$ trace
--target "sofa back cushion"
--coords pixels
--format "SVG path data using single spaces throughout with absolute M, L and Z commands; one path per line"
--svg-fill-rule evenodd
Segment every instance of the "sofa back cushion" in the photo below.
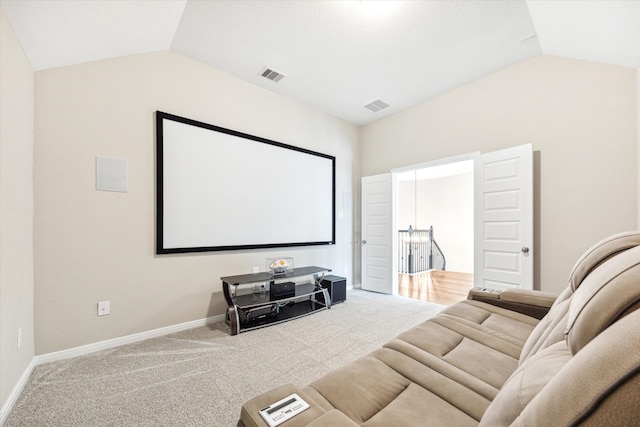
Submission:
M 492 426 L 521 425 L 539 426 L 548 425 L 572 425 L 579 420 L 593 420 L 594 425 L 607 422 L 607 417 L 629 416 L 640 423 L 640 407 L 636 401 L 640 391 L 640 324 L 640 276 L 640 246 L 635 246 L 610 256 L 591 270 L 569 298 L 562 298 L 545 319 L 546 325 L 542 330 L 548 335 L 540 334 L 533 339 L 535 345 L 545 340 L 547 345 L 532 348 L 521 360 L 518 368 L 502 387 L 483 416 L 480 425 Z M 564 324 L 564 339 L 558 339 L 558 327 Z M 550 413 L 546 406 L 551 404 L 558 410 Z M 562 412 L 562 421 L 555 419 Z
M 608 327 L 629 313 L 637 309 L 640 304 L 640 247 L 634 247 L 608 259 L 589 274 L 574 293 L 570 304 L 565 332 L 569 349 L 576 354 L 596 336 Z
M 564 341 L 560 341 L 534 354 L 523 363 L 517 369 L 502 387 L 484 414 L 479 425 L 489 427 L 510 425 L 520 414 L 529 403 L 540 391 L 562 368 L 572 357 Z
M 602 240 L 591 247 L 578 259 L 569 276 L 568 285 L 559 295 L 547 314 L 535 328 L 525 343 L 521 352 L 519 364 L 523 363 L 533 354 L 557 342 L 564 340 L 567 324 L 569 307 L 575 291 L 579 288 L 585 279 L 603 263 L 621 253 L 633 248 L 640 247 L 640 232 L 632 231 L 613 235 Z
M 530 356 L 543 349 L 558 342 L 564 341 L 565 337 L 565 331 L 570 303 L 573 292 L 568 286 L 558 297 L 547 314 L 536 326 L 526 341 L 520 354 L 519 365 L 525 363 Z
M 597 267 L 602 263 L 611 257 L 623 251 L 640 245 L 640 232 L 636 231 L 632 231 L 615 234 L 600 241 L 583 253 L 574 266 L 569 276 L 569 287 L 574 291 L 578 288 L 584 279 Z
M 607 426 L 640 425 L 640 406 L 637 399 L 640 394 L 640 316 L 640 310 L 632 313 L 616 322 L 592 340 L 566 363 L 551 379 L 529 403 L 514 421 L 514 425 L 539 426 Z
M 618 321 L 596 337 L 576 355 L 572 355 L 565 342 L 560 342 L 548 347 L 532 356 L 514 372 L 501 389 L 484 414 L 478 426 L 495 427 L 515 425 L 525 425 L 531 427 L 589 425 L 597 426 L 612 425 L 640 425 L 640 406 L 637 401 L 640 390 L 640 354 L 637 350 L 640 346 L 640 309 Z

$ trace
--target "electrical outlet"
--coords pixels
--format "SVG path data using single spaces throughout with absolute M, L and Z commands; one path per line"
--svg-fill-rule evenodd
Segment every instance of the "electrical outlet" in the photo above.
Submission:
M 22 345 L 22 328 L 18 328 L 17 333 L 17 349 L 20 350 Z
M 253 274 L 255 274 L 259 273 L 259 267 L 255 266 L 253 268 Z
M 103 302 L 98 302 L 98 316 L 110 315 L 110 301 L 101 301 Z

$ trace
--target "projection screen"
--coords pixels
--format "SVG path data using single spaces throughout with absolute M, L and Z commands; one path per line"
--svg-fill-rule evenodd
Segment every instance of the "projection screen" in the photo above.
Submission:
M 156 115 L 157 205 L 156 254 L 335 244 L 335 157 L 309 150 L 158 111 Z

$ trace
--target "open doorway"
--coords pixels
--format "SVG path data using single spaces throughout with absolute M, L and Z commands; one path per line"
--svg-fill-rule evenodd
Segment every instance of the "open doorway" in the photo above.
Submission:
M 391 172 L 362 178 L 361 241 L 362 289 L 391 294 L 399 294 L 398 230 L 405 229 L 410 225 L 417 227 L 431 227 L 431 219 L 420 220 L 422 199 L 414 196 L 421 190 L 417 172 L 408 180 L 416 183 L 404 192 L 414 193 L 407 217 L 398 220 L 398 176 L 405 172 L 473 159 L 473 196 L 459 200 L 474 200 L 473 208 L 450 209 L 448 215 L 466 210 L 474 218 L 473 239 L 446 238 L 447 230 L 458 231 L 457 227 L 434 227 L 434 233 L 446 257 L 448 251 L 455 256 L 447 256 L 447 271 L 458 271 L 473 276 L 474 286 L 496 289 L 533 289 L 533 261 L 535 250 L 533 243 L 533 155 L 531 143 L 482 154 L 476 153 L 392 170 Z M 473 272 L 466 273 L 465 269 L 455 266 L 465 249 L 474 251 Z M 427 199 L 430 205 L 443 206 L 460 190 L 449 190 L 445 197 L 435 197 L 435 189 Z M 446 249 L 453 243 L 460 245 L 457 249 Z M 440 190 L 447 187 L 442 183 Z
M 428 164 L 405 168 L 395 174 L 396 192 L 395 205 L 397 238 L 398 294 L 435 303 L 448 305 L 466 298 L 468 291 L 473 285 L 474 257 L 474 160 L 470 158 L 432 165 Z

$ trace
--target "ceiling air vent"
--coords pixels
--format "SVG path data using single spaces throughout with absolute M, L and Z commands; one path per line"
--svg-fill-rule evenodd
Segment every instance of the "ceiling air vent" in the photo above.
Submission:
M 266 78 L 275 82 L 279 82 L 281 80 L 285 77 L 285 75 L 273 70 L 269 68 L 265 68 L 261 71 L 260 75 L 265 78 Z
M 379 99 L 378 99 L 364 106 L 364 107 L 374 112 L 377 112 L 384 109 L 389 107 L 389 105 Z

